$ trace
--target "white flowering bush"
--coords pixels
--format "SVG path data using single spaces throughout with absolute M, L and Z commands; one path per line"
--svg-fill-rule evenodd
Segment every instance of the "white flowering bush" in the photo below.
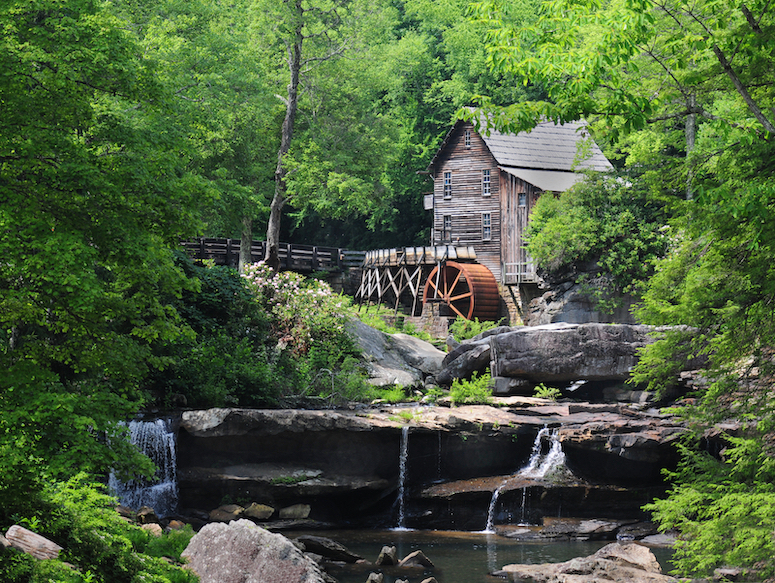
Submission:
M 296 391 L 299 396 L 311 395 L 345 399 L 363 398 L 367 390 L 360 371 L 355 364 L 359 355 L 354 343 L 345 330 L 345 325 L 351 301 L 344 296 L 335 293 L 328 283 L 313 279 L 306 279 L 298 273 L 288 271 L 276 272 L 262 262 L 246 266 L 243 276 L 256 301 L 268 317 L 272 338 L 276 340 L 276 348 L 287 363 L 289 358 L 295 363 Z
M 291 351 L 296 356 L 307 355 L 315 343 L 336 340 L 338 336 L 346 334 L 344 329 L 346 302 L 345 298 L 334 293 L 329 284 L 318 280 L 307 280 L 300 274 L 288 271 L 275 272 L 264 263 L 260 262 L 247 266 L 243 275 L 258 302 L 270 318 L 270 326 L 280 348 Z

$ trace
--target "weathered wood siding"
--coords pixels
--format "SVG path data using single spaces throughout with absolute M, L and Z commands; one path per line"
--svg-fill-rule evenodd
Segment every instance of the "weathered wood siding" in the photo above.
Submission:
M 462 246 L 474 246 L 478 262 L 488 267 L 499 281 L 501 277 L 501 230 L 500 175 L 496 162 L 472 124 L 459 124 L 449 137 L 444 153 L 437 161 L 433 171 L 434 185 L 434 213 L 433 240 L 434 244 L 450 243 Z M 483 213 L 490 213 L 490 240 L 483 240 Z M 490 195 L 483 195 L 483 170 L 490 170 Z M 445 198 L 445 172 L 450 172 L 451 184 L 451 195 Z M 466 146 L 465 133 L 467 129 L 470 133 L 470 146 Z M 450 229 L 445 231 L 444 216 L 449 217 Z
M 503 218 L 501 243 L 502 275 L 502 282 L 508 284 L 519 283 L 523 281 L 532 281 L 535 272 L 525 248 L 524 232 L 527 226 L 530 214 L 541 192 L 537 187 L 514 176 L 502 172 L 500 177 L 501 189 L 501 210 Z

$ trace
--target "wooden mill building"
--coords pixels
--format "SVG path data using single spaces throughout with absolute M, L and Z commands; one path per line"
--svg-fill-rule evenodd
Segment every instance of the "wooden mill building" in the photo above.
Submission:
M 364 275 L 357 297 L 360 301 L 395 302 L 396 311 L 400 303 L 411 306 L 411 315 L 428 304 L 440 306 L 439 315 L 496 320 L 508 315 L 509 322 L 521 317 L 522 307 L 536 292 L 536 270 L 525 248 L 524 233 L 533 207 L 542 193 L 560 193 L 582 180 L 586 171 L 608 171 L 613 167 L 591 138 L 584 123 L 555 124 L 551 122 L 541 123 L 531 131 L 517 134 L 478 131 L 472 123 L 460 120 L 451 128 L 426 171 L 433 180 L 433 192 L 425 196 L 424 207 L 434 213 L 430 247 L 369 251 L 364 262 Z
M 557 125 L 552 122 L 541 123 L 529 132 L 505 134 L 492 130 L 488 133 L 477 131 L 472 123 L 459 120 L 449 132 L 427 170 L 434 182 L 433 193 L 425 197 L 425 209 L 433 211 L 432 245 L 449 244 L 474 247 L 478 262 L 488 267 L 499 283 L 511 285 L 535 281 L 535 269 L 525 250 L 524 232 L 530 213 L 538 198 L 544 192 L 563 192 L 582 179 L 586 170 L 607 171 L 613 167 L 589 135 L 583 122 Z

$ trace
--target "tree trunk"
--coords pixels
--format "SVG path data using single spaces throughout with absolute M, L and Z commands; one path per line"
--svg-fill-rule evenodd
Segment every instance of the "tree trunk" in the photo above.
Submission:
M 290 148 L 293 135 L 293 128 L 298 105 L 298 90 L 300 74 L 303 38 L 303 11 L 301 0 L 295 0 L 293 5 L 295 21 L 293 41 L 288 46 L 288 63 L 290 75 L 286 105 L 286 112 L 282 127 L 280 147 L 278 153 L 278 160 L 275 175 L 275 190 L 273 198 L 270 204 L 270 214 L 267 228 L 265 262 L 274 270 L 279 270 L 279 243 L 280 225 L 283 207 L 287 201 L 287 189 L 285 181 L 287 170 L 284 164 L 284 159 Z
M 686 148 L 687 169 L 686 188 L 686 201 L 693 199 L 692 183 L 693 181 L 693 173 L 694 160 L 690 157 L 695 146 L 697 126 L 696 101 L 696 96 L 693 92 L 689 97 L 688 106 L 689 113 L 686 118 L 685 126 Z
M 241 238 L 239 260 L 239 272 L 244 274 L 245 267 L 252 262 L 252 218 L 243 215 L 242 222 Z

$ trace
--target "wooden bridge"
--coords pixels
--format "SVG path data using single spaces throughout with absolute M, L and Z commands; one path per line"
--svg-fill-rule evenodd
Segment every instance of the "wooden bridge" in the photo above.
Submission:
M 361 303 L 380 303 L 393 305 L 397 312 L 400 306 L 413 315 L 419 315 L 425 303 L 436 303 L 442 306 L 442 315 L 459 316 L 469 319 L 496 320 L 500 298 L 497 284 L 489 268 L 476 262 L 476 254 L 473 247 L 448 245 L 375 250 L 366 252 L 345 250 L 341 248 L 281 243 L 279 249 L 280 269 L 304 273 L 346 271 L 352 268 L 361 268 L 363 273 L 354 299 Z M 191 257 L 197 260 L 208 260 L 217 265 L 238 266 L 241 243 L 239 239 L 217 238 L 197 238 L 181 243 Z M 264 260 L 266 245 L 265 241 L 253 241 L 251 247 L 251 262 Z
M 360 267 L 366 252 L 352 251 L 341 248 L 280 243 L 279 248 L 280 269 L 309 273 L 317 271 L 341 271 L 354 267 Z M 218 238 L 202 238 L 184 241 L 182 245 L 193 259 L 213 261 L 217 265 L 226 265 L 236 267 L 239 262 L 241 243 L 240 239 Z M 265 258 L 266 245 L 265 241 L 254 241 L 251 246 L 251 262 L 258 262 Z

